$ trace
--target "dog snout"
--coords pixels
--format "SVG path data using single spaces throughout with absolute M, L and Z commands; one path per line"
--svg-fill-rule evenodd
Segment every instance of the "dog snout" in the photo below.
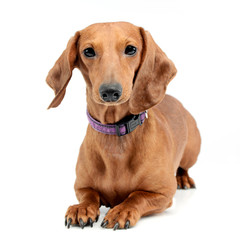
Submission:
M 118 83 L 112 83 L 110 84 L 102 84 L 99 88 L 99 92 L 102 100 L 106 102 L 115 102 L 121 97 L 122 93 L 122 86 Z

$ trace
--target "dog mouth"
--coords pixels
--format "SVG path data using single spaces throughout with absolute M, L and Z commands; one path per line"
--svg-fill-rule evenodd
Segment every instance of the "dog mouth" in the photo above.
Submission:
M 106 102 L 100 99 L 96 101 L 94 102 L 96 102 L 103 105 L 108 106 L 116 106 L 124 103 L 128 101 L 130 99 L 128 98 L 123 98 L 115 102 Z
M 121 96 L 117 101 L 105 101 L 97 94 L 92 96 L 93 101 L 99 104 L 101 104 L 107 106 L 117 106 L 122 104 L 128 101 L 130 97 L 130 94 L 126 94 L 125 96 Z

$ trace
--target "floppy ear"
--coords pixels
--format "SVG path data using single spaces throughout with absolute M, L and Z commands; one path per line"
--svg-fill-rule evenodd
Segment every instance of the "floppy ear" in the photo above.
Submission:
M 164 98 L 167 85 L 175 76 L 177 71 L 174 64 L 158 46 L 154 41 L 151 35 L 142 28 L 140 28 L 140 32 L 142 36 L 143 42 L 142 58 L 139 70 L 138 71 L 135 80 L 132 93 L 129 101 L 130 113 L 137 114 L 150 108 L 159 103 Z
M 56 107 L 60 104 L 63 99 L 65 94 L 66 88 L 71 78 L 72 74 L 72 70 L 76 67 L 76 63 L 78 50 L 78 41 L 80 36 L 80 32 L 76 32 L 76 34 L 69 41 L 66 48 L 63 52 L 62 54 L 56 62 L 52 69 L 50 70 L 46 79 L 47 84 L 53 89 L 55 93 L 55 97 L 47 109 L 51 108 Z

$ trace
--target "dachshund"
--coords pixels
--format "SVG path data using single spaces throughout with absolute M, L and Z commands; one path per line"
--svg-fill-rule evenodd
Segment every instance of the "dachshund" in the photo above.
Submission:
M 46 82 L 55 91 L 55 97 L 48 108 L 56 108 L 63 99 L 74 68 L 79 68 L 86 82 L 87 112 L 89 123 L 85 137 L 80 149 L 76 167 L 76 179 L 74 187 L 79 204 L 69 206 L 65 216 L 65 224 L 68 228 L 72 225 L 79 225 L 80 227 L 91 226 L 97 221 L 100 214 L 99 206 L 104 205 L 110 208 L 100 225 L 105 228 L 126 229 L 135 225 L 141 217 L 155 213 L 160 213 L 171 206 L 173 197 L 177 189 L 184 189 L 195 188 L 195 182 L 188 176 L 188 171 L 196 162 L 200 149 L 201 141 L 200 134 L 194 119 L 178 100 L 171 96 L 165 94 L 167 86 L 175 76 L 177 71 L 174 64 L 154 41 L 150 33 L 141 28 L 126 22 L 115 22 L 111 23 L 97 23 L 77 32 L 69 41 L 66 48 L 47 75 Z

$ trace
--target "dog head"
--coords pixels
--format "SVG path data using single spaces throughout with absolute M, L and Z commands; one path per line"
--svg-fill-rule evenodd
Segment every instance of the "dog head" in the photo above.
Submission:
M 55 91 L 55 97 L 49 107 L 57 107 L 61 102 L 64 97 L 67 86 L 72 74 L 72 70 L 76 67 L 80 69 L 83 75 L 87 85 L 87 94 L 98 104 L 103 104 L 109 106 L 115 106 L 129 101 L 129 111 L 134 114 L 141 112 L 150 108 L 158 103 L 164 98 L 167 85 L 176 74 L 176 69 L 173 63 L 158 46 L 154 41 L 149 33 L 143 29 L 129 23 L 121 22 L 116 23 L 102 23 L 92 25 L 80 31 L 76 32 L 75 36 L 70 39 L 66 48 L 53 67 L 49 72 L 46 80 L 48 84 Z

